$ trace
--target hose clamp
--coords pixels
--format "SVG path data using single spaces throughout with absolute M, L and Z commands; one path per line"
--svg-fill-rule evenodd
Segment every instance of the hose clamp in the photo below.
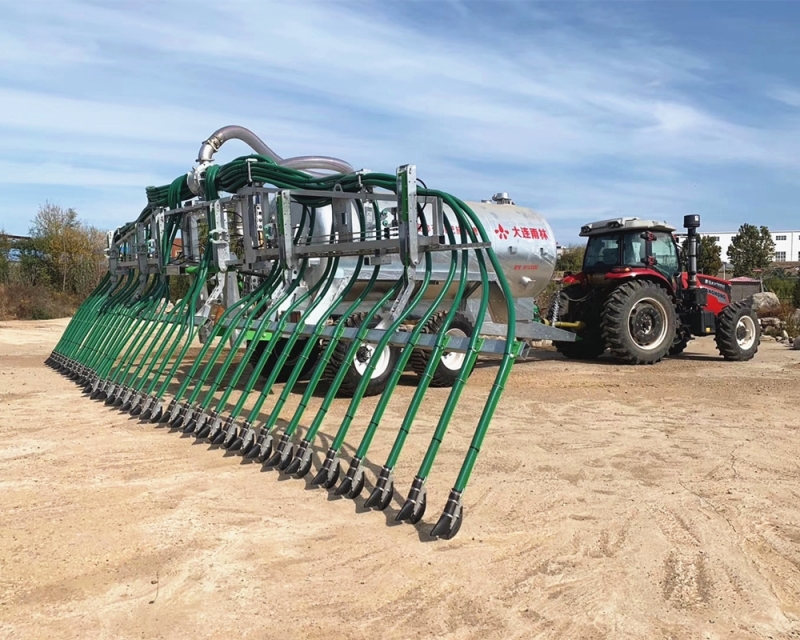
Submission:
M 208 167 L 211 163 L 208 161 L 202 161 L 188 172 L 187 177 L 187 185 L 191 192 L 196 196 L 202 196 L 204 193 L 202 182 L 203 175 Z

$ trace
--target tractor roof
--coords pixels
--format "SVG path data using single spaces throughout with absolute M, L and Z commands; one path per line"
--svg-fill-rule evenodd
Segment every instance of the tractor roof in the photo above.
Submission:
M 653 220 L 641 219 L 637 217 L 624 217 L 620 218 L 610 219 L 587 224 L 582 226 L 579 236 L 584 237 L 604 234 L 620 230 L 627 231 L 641 230 L 673 232 L 676 228 L 666 223 Z

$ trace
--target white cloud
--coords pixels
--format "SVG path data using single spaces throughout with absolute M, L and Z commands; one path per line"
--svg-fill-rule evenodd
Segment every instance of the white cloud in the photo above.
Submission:
M 6 31 L 3 35 L 3 39 L 0 45 L 0 63 L 9 65 L 22 64 L 28 65 L 33 64 L 47 68 L 73 65 L 79 63 L 98 62 L 98 59 L 91 55 L 89 50 L 79 45 L 61 41 L 54 41 L 48 35 L 42 34 L 38 39 L 34 33 L 25 38 L 13 32 Z
M 0 160 L 0 184 L 27 185 L 60 185 L 74 187 L 108 187 L 112 186 L 131 187 L 143 187 L 155 184 L 161 184 L 164 178 L 152 172 L 127 172 L 79 167 L 64 163 L 55 162 L 27 163 Z
M 32 180 L 29 167 L 55 162 L 54 185 L 86 180 L 86 185 L 130 185 L 140 178 L 165 183 L 190 166 L 201 140 L 223 124 L 235 123 L 250 127 L 281 155 L 316 153 L 339 156 L 357 165 L 387 171 L 404 162 L 416 162 L 424 173 L 474 199 L 503 188 L 530 204 L 546 203 L 549 215 L 564 218 L 601 211 L 632 213 L 641 208 L 678 210 L 713 201 L 720 185 L 696 185 L 692 167 L 753 166 L 791 173 L 800 167 L 800 134 L 795 122 L 775 120 L 743 125 L 697 99 L 716 72 L 714 61 L 669 44 L 655 32 L 616 17 L 613 10 L 592 8 L 589 18 L 597 29 L 611 29 L 621 37 L 599 43 L 590 30 L 567 26 L 536 5 L 505 4 L 530 31 L 502 33 L 469 5 L 453 4 L 460 29 L 398 22 L 384 6 L 370 3 L 200 2 L 98 4 L 64 0 L 57 3 L 27 3 L 16 6 L 16 18 L 0 23 L 0 60 L 9 63 L 6 87 L 0 70 L 0 132 L 5 138 L 5 149 L 20 156 L 9 168 L 9 175 L 20 181 Z M 773 98 L 798 107 L 798 92 L 783 88 L 772 93 Z M 220 154 L 221 160 L 245 151 L 240 144 Z
M 769 95 L 773 98 L 790 106 L 800 108 L 800 89 L 788 87 L 780 87 L 771 91 Z

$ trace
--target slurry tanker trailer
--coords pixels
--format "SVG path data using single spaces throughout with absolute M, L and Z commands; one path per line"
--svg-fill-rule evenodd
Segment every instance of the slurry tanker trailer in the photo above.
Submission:
M 214 444 L 299 479 L 314 471 L 311 483 L 352 499 L 364 492 L 366 459 L 389 402 L 406 402 L 405 415 L 365 503 L 368 508 L 386 510 L 394 494 L 394 470 L 421 409 L 430 418 L 426 396 L 437 392 L 445 398 L 426 452 L 396 520 L 417 523 L 427 506 L 426 481 L 478 356 L 497 358 L 498 365 L 462 465 L 432 536 L 450 538 L 463 522 L 463 495 L 512 365 L 533 338 L 574 343 L 580 322 L 539 322 L 534 299 L 552 279 L 557 250 L 551 227 L 537 212 L 514 205 L 505 193 L 470 204 L 418 181 L 414 165 L 403 165 L 393 174 L 358 171 L 342 160 L 317 155 L 282 159 L 249 130 L 231 125 L 216 131 L 201 147 L 196 166 L 167 185 L 147 188 L 147 205 L 137 219 L 108 234 L 108 273 L 75 315 L 47 362 L 79 382 L 91 398 Z M 212 158 L 227 139 L 242 139 L 255 152 L 219 166 Z M 346 466 L 340 456 L 351 426 L 355 420 L 367 423 Z M 409 399 L 393 393 L 403 375 L 415 375 L 417 383 Z M 333 402 L 348 402 L 344 420 L 333 426 L 328 412 Z M 321 428 L 330 436 L 321 464 L 314 470 L 312 453 L 321 448 Z M 379 396 L 369 417 L 359 415 L 360 402 L 367 395 Z M 176 276 L 189 276 L 189 289 L 175 301 Z

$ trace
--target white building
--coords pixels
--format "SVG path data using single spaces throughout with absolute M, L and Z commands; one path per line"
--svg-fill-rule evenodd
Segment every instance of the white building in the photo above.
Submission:
M 796 262 L 800 261 L 800 230 L 795 230 L 791 231 L 774 231 L 770 232 L 775 245 L 775 252 L 773 260 L 776 262 Z M 724 263 L 730 263 L 727 252 L 733 237 L 737 235 L 738 232 L 700 232 L 699 235 L 705 237 L 710 237 L 721 247 L 721 258 Z M 686 237 L 686 233 L 676 233 L 675 236 L 681 244 Z

